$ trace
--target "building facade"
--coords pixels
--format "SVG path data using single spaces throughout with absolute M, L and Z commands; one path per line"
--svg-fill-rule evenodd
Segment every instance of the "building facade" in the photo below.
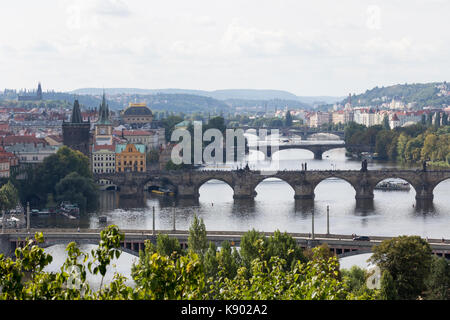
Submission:
M 42 84 L 38 83 L 38 87 L 35 95 L 26 95 L 28 94 L 20 95 L 18 97 L 18 101 L 39 101 L 43 99 L 42 96 L 42 90 L 41 85 Z
M 82 118 L 78 100 L 75 100 L 74 103 L 71 120 L 70 122 L 63 121 L 62 126 L 63 144 L 74 150 L 80 151 L 86 156 L 90 157 L 90 147 L 91 143 L 90 126 L 90 121 L 84 122 Z
M 132 124 L 141 125 L 151 123 L 153 119 L 153 115 L 151 110 L 147 107 L 145 103 L 129 103 L 129 105 L 122 113 L 122 118 L 124 122 L 128 124 Z
M 327 124 L 330 123 L 330 119 L 331 117 L 330 113 L 326 112 L 322 112 L 318 111 L 310 116 L 309 123 L 310 127 L 319 127 L 323 125 L 323 124 Z
M 146 160 L 145 145 L 141 144 L 136 144 L 129 143 L 125 144 L 116 144 L 116 172 L 146 172 Z
M 115 132 L 116 135 L 121 138 L 126 140 L 127 142 L 137 144 L 142 144 L 146 146 L 146 152 L 152 149 L 159 148 L 159 136 L 154 132 L 147 130 L 126 130 L 124 129 L 119 132 Z
M 112 173 L 116 172 L 116 167 L 115 146 L 113 145 L 95 145 L 92 154 L 92 173 Z

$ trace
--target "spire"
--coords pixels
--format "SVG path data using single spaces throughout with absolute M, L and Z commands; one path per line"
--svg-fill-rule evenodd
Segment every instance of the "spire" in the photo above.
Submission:
M 99 116 L 98 123 L 103 124 L 111 124 L 109 120 L 109 108 L 107 104 L 106 103 L 105 92 L 103 91 L 102 103 L 101 104 L 99 110 Z
M 42 100 L 42 91 L 41 84 L 39 81 L 38 86 L 36 93 L 36 96 L 38 100 Z
M 83 123 L 83 122 L 79 105 L 78 100 L 75 100 L 74 103 L 72 114 L 71 122 L 74 123 Z

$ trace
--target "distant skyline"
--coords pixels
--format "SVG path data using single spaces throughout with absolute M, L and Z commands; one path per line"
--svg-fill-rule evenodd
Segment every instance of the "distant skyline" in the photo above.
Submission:
M 350 93 L 360 93 L 377 86 L 410 83 L 450 81 L 450 44 L 448 40 L 450 0 L 346 0 L 338 1 L 258 0 L 198 1 L 91 0 L 31 1 L 3 1 L 0 12 L 0 89 L 35 89 L 40 81 L 44 90 L 69 91 L 87 87 L 159 89 L 172 88 L 201 90 L 240 89 L 268 89 L 288 91 L 298 96 L 346 96 Z

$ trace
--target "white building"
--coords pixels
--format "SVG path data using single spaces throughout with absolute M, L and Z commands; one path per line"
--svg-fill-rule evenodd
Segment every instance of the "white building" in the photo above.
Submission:
M 115 166 L 115 145 L 94 145 L 92 155 L 92 173 L 113 173 L 116 171 Z
M 310 127 L 319 127 L 323 125 L 323 124 L 327 124 L 330 123 L 331 118 L 331 114 L 327 112 L 322 112 L 318 111 L 310 116 L 309 123 Z

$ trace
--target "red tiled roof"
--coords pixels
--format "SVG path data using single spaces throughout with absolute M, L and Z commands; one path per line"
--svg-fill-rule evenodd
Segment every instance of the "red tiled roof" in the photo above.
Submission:
M 3 145 L 11 145 L 19 143 L 29 144 L 34 143 L 34 144 L 41 143 L 47 145 L 47 143 L 44 139 L 38 138 L 34 136 L 28 135 L 20 136 L 16 136 L 10 135 L 12 136 L 6 136 L 1 139 Z
M 113 134 L 118 136 L 122 136 L 122 132 L 124 136 L 137 136 L 148 135 L 152 135 L 155 133 L 143 130 L 124 130 L 122 131 L 116 130 L 112 132 L 114 133 Z
M 57 142 L 63 142 L 63 137 L 60 135 L 49 135 L 48 137 L 56 141 Z
M 94 151 L 102 150 L 106 150 L 115 151 L 115 145 L 94 145 Z

